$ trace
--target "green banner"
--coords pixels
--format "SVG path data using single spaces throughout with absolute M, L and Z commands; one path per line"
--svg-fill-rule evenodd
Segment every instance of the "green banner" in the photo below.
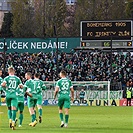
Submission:
M 79 47 L 80 45 L 80 38 L 57 38 L 59 39 L 55 38 L 6 38 L 4 41 L 4 38 L 1 38 L 0 41 L 0 52 L 2 52 L 4 47 L 4 42 L 7 47 L 7 51 L 5 52 L 9 53 L 13 53 L 15 52 L 22 53 L 27 52 L 32 53 L 45 52 L 43 53 L 51 52 L 53 51 L 54 53 L 57 49 L 57 45 L 58 43 L 58 48 L 59 52 L 64 52 L 69 53 L 75 48 Z

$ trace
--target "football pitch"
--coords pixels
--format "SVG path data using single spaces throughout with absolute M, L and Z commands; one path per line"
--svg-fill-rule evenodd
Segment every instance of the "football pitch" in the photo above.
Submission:
M 35 127 L 31 127 L 27 124 L 29 124 L 31 120 L 28 110 L 26 105 L 25 107 L 24 114 L 24 118 L 22 127 L 20 129 L 17 125 L 16 130 L 12 130 L 8 127 L 7 108 L 4 106 L 0 106 L 0 133 L 8 133 L 12 132 L 19 133 L 133 133 L 133 111 L 132 107 L 102 107 L 98 106 L 94 107 L 82 106 L 72 106 L 70 110 L 70 112 L 69 123 L 68 128 L 60 128 L 60 123 L 57 106 L 43 106 L 43 122 L 40 124 L 39 122 Z

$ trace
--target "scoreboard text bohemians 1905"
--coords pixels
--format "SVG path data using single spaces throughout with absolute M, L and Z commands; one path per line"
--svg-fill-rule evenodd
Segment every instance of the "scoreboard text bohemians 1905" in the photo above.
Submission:
M 113 40 L 113 46 L 124 47 L 128 47 L 126 46 L 132 47 L 133 29 L 133 24 L 132 20 L 114 20 L 112 21 L 81 21 L 80 25 L 80 29 L 81 45 L 82 47 L 82 44 L 86 46 L 93 47 L 106 47 L 110 46 L 110 41 Z M 107 46 L 104 44 L 108 44 Z

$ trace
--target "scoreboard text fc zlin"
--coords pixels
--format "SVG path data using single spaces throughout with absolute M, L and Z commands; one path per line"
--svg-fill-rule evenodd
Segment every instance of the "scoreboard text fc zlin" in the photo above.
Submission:
M 113 21 L 81 21 L 80 26 L 81 45 L 81 47 L 109 47 L 111 39 L 112 39 L 112 46 L 115 47 L 132 47 L 132 40 L 133 32 L 132 27 L 133 29 L 133 24 L 131 20 L 115 20 Z

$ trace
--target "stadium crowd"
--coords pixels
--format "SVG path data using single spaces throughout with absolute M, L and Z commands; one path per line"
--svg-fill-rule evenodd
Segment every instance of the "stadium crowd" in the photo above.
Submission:
M 125 86 L 126 82 L 133 79 L 133 56 L 130 52 L 124 53 L 113 53 L 112 56 L 112 61 L 110 53 L 104 52 L 96 52 L 80 51 L 76 51 L 74 52 L 69 54 L 63 53 L 59 53 L 58 56 L 58 69 L 59 71 L 63 69 L 67 71 L 68 75 L 72 81 L 106 81 L 111 79 L 112 78 L 113 83 L 120 82 L 122 83 L 122 86 Z M 36 54 L 24 53 L 10 53 L 6 55 L 6 69 L 11 65 L 13 65 L 16 71 L 17 76 L 18 76 L 22 79 L 23 83 L 25 80 L 24 76 L 27 71 L 29 71 L 32 73 L 38 72 L 41 73 L 41 79 L 45 81 L 52 81 L 56 79 L 57 61 L 57 57 L 56 53 L 45 53 L 41 52 Z M 0 64 L 3 69 L 3 64 L 4 62 L 1 58 Z M 111 68 L 111 64 L 112 62 L 112 66 Z

